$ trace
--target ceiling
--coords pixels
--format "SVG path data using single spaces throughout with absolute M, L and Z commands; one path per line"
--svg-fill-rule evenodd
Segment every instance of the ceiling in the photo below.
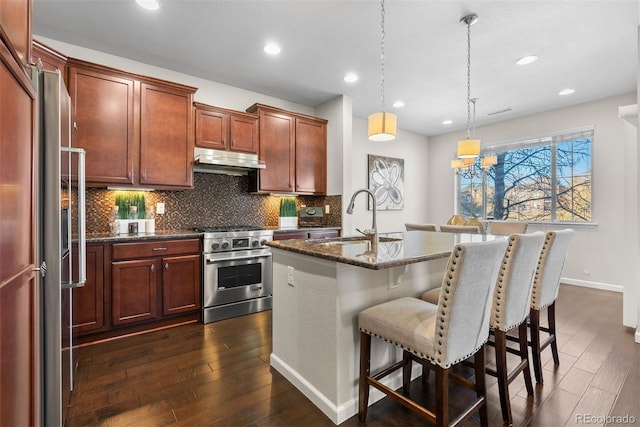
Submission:
M 638 0 L 467 1 L 387 0 L 385 4 L 385 110 L 397 113 L 399 128 L 425 135 L 435 135 L 465 128 L 467 116 L 466 25 L 459 22 L 462 16 L 475 12 L 480 18 L 471 28 L 471 97 L 476 99 L 476 124 L 481 125 L 636 90 L 638 7 Z M 159 11 L 143 10 L 132 0 L 34 0 L 33 34 L 46 37 L 238 87 L 313 107 L 341 94 L 352 97 L 354 115 L 363 118 L 380 109 L 380 63 L 381 17 L 380 2 L 373 0 L 222 1 L 216 0 L 160 0 Z M 272 39 L 283 47 L 280 56 L 268 56 L 261 48 Z M 540 60 L 525 66 L 515 65 L 515 59 L 534 53 Z M 347 72 L 358 73 L 359 81 L 348 84 L 342 79 Z M 576 89 L 573 95 L 559 96 L 559 91 L 566 88 Z M 399 99 L 407 104 L 398 110 L 391 105 Z M 452 125 L 442 125 L 444 119 L 453 120 Z M 510 108 L 506 113 L 488 114 Z

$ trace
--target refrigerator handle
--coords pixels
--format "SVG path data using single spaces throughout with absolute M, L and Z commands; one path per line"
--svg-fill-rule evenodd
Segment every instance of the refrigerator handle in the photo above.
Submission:
M 78 167 L 77 171 L 78 191 L 78 229 L 79 233 L 78 250 L 78 280 L 71 282 L 69 287 L 83 287 L 86 282 L 86 194 L 85 171 L 85 158 L 86 154 L 85 150 L 80 148 L 62 147 L 61 150 L 67 152 L 78 155 Z

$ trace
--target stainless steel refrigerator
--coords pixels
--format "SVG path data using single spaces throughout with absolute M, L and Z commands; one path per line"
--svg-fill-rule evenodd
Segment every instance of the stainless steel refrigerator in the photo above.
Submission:
M 52 426 L 63 425 L 74 382 L 73 378 L 76 361 L 73 352 L 72 307 L 73 289 L 84 285 L 86 278 L 86 242 L 85 211 L 84 150 L 71 148 L 71 101 L 60 72 L 34 70 L 33 81 L 38 90 L 39 107 L 38 122 L 39 144 L 38 180 L 39 246 L 42 280 L 42 340 L 43 364 L 41 374 L 42 384 L 43 425 Z

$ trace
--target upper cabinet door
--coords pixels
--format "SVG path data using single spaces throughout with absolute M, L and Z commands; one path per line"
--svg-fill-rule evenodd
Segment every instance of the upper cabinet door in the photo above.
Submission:
M 169 86 L 141 82 L 140 145 L 140 184 L 167 187 L 189 188 L 193 186 L 193 127 L 192 102 L 193 92 Z
M 6 44 L 11 53 L 20 64 L 25 68 L 31 61 L 32 21 L 32 2 L 29 0 L 0 0 L 0 37 Z
M 228 137 L 229 133 L 228 125 L 229 121 L 229 114 L 219 111 L 213 111 L 208 109 L 204 109 L 196 107 L 196 134 L 195 145 L 199 147 L 222 150 L 227 150 L 229 145 Z
M 326 173 L 327 158 L 326 135 L 326 121 L 308 119 L 306 118 L 296 118 L 296 192 L 302 193 L 321 194 L 326 194 L 326 182 L 327 178 Z
M 266 168 L 260 171 L 260 191 L 293 192 L 295 183 L 295 129 L 294 125 L 295 119 L 289 115 L 267 110 L 260 110 L 259 116 L 260 124 L 260 137 L 259 158 L 265 162 Z
M 244 115 L 232 114 L 230 117 L 230 150 L 235 151 L 257 154 L 258 152 L 258 140 L 259 132 L 258 117 L 248 116 Z
M 69 70 L 69 90 L 72 101 L 72 107 L 74 119 L 74 129 L 72 135 L 72 146 L 86 149 L 86 183 L 109 184 L 134 184 L 133 159 L 135 141 L 134 128 L 134 80 L 100 71 L 71 66 Z

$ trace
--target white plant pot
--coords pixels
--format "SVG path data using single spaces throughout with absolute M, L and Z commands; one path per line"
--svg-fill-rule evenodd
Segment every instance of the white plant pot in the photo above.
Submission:
M 297 228 L 298 222 L 298 218 L 296 217 L 279 217 L 279 228 Z

